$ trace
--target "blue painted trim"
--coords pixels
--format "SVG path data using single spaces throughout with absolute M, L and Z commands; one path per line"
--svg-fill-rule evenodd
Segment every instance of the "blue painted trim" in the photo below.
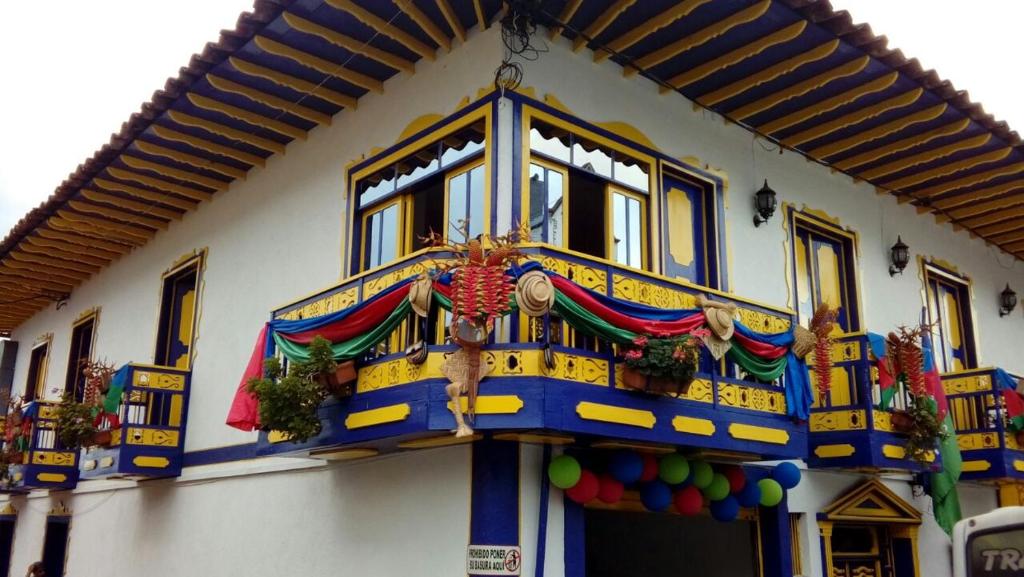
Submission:
M 190 467 L 215 464 L 250 459 L 257 457 L 257 448 L 260 443 L 254 442 L 240 444 L 193 451 L 184 453 L 182 460 L 182 467 Z
M 491 205 L 489 230 L 490 234 L 495 235 L 499 234 L 497 229 L 498 225 L 498 192 L 499 174 L 500 170 L 499 165 L 499 148 L 498 144 L 499 136 L 499 107 L 500 99 L 494 98 L 491 104 L 492 108 L 491 113 L 491 132 L 490 136 L 491 142 L 491 182 L 490 187 Z M 500 234 L 504 234 L 503 230 Z
M 564 577 L 585 577 L 585 561 L 586 557 L 585 536 L 585 515 L 583 506 L 563 497 L 563 504 L 564 518 L 563 522 L 564 530 Z
M 758 515 L 761 526 L 761 542 L 759 546 L 762 552 L 763 568 L 763 577 L 793 577 L 792 547 L 787 492 L 780 503 L 775 507 L 760 507 Z
M 470 545 L 495 545 L 520 546 L 520 444 L 515 442 L 486 439 L 472 444 L 472 488 L 470 530 Z
M 543 448 L 543 453 L 541 469 L 541 484 L 540 488 L 536 553 L 535 577 L 543 577 L 546 554 L 547 523 L 549 507 L 550 491 L 550 482 L 547 473 L 551 460 L 551 445 L 545 444 Z
M 523 137 L 521 128 L 522 120 L 522 102 L 517 99 L 512 99 L 513 105 L 513 133 L 512 156 L 512 223 L 514 224 L 521 221 L 523 185 L 522 178 L 523 161 L 522 152 Z

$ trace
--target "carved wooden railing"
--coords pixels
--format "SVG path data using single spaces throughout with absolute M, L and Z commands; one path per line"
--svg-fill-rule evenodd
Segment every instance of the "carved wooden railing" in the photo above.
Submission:
M 1009 421 L 1002 393 L 998 386 L 993 368 L 981 368 L 942 374 L 942 380 L 962 455 L 964 479 L 1024 479 L 1024 449 L 1014 432 L 1008 428 Z

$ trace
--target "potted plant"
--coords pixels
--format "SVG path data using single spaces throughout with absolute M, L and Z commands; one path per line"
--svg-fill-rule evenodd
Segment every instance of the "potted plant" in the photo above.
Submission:
M 625 365 L 623 372 L 624 383 L 627 387 L 653 394 L 672 394 L 678 396 L 686 393 L 695 376 L 700 358 L 701 335 L 695 331 L 686 335 L 664 338 L 638 336 L 623 354 Z
M 308 360 L 293 362 L 285 375 L 278 358 L 267 358 L 264 363 L 264 378 L 250 379 L 248 389 L 259 399 L 259 415 L 261 424 L 265 430 L 273 430 L 285 433 L 293 442 L 303 442 L 320 433 L 322 426 L 317 410 L 330 394 L 350 396 L 354 379 L 354 366 L 340 368 L 333 358 L 333 352 L 327 340 L 317 335 L 309 345 L 309 355 Z
M 69 449 L 77 449 L 95 444 L 94 440 L 98 431 L 94 421 L 93 407 L 75 399 L 73 391 L 66 391 L 56 409 L 56 424 L 57 434 L 62 444 Z
M 938 420 L 933 401 L 923 396 L 912 396 L 907 415 L 910 419 L 912 424 L 906 432 L 907 438 L 905 446 L 907 457 L 918 462 L 925 463 L 936 448 L 940 441 L 946 439 L 949 433 Z

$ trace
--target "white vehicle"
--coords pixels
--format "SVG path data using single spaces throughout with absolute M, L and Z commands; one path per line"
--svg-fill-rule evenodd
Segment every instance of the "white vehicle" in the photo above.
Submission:
M 985 514 L 962 520 L 955 525 L 953 533 L 953 577 L 1024 577 L 1024 507 L 1001 507 Z

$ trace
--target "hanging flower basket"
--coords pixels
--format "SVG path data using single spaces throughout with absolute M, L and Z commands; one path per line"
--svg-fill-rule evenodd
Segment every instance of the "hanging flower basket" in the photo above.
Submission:
M 914 418 L 906 410 L 892 410 L 890 416 L 892 424 L 895 431 L 901 433 L 908 433 L 912 431 L 915 425 Z
M 328 391 L 338 399 L 345 399 L 351 397 L 357 377 L 357 372 L 353 361 L 347 361 L 338 364 L 333 372 L 324 373 L 320 373 L 317 377 L 318 382 Z
M 678 380 L 666 377 L 657 377 L 644 374 L 626 365 L 623 369 L 623 381 L 626 387 L 649 394 L 679 396 L 685 395 L 693 381 L 693 378 Z
M 625 366 L 623 372 L 624 383 L 627 387 L 652 394 L 668 394 L 678 396 L 686 393 L 695 376 L 700 356 L 701 334 L 693 334 L 667 338 L 649 338 L 645 336 L 638 336 L 623 354 Z
M 112 438 L 112 434 L 110 430 L 102 430 L 95 433 L 92 438 L 92 444 L 96 446 L 107 447 L 111 446 Z

